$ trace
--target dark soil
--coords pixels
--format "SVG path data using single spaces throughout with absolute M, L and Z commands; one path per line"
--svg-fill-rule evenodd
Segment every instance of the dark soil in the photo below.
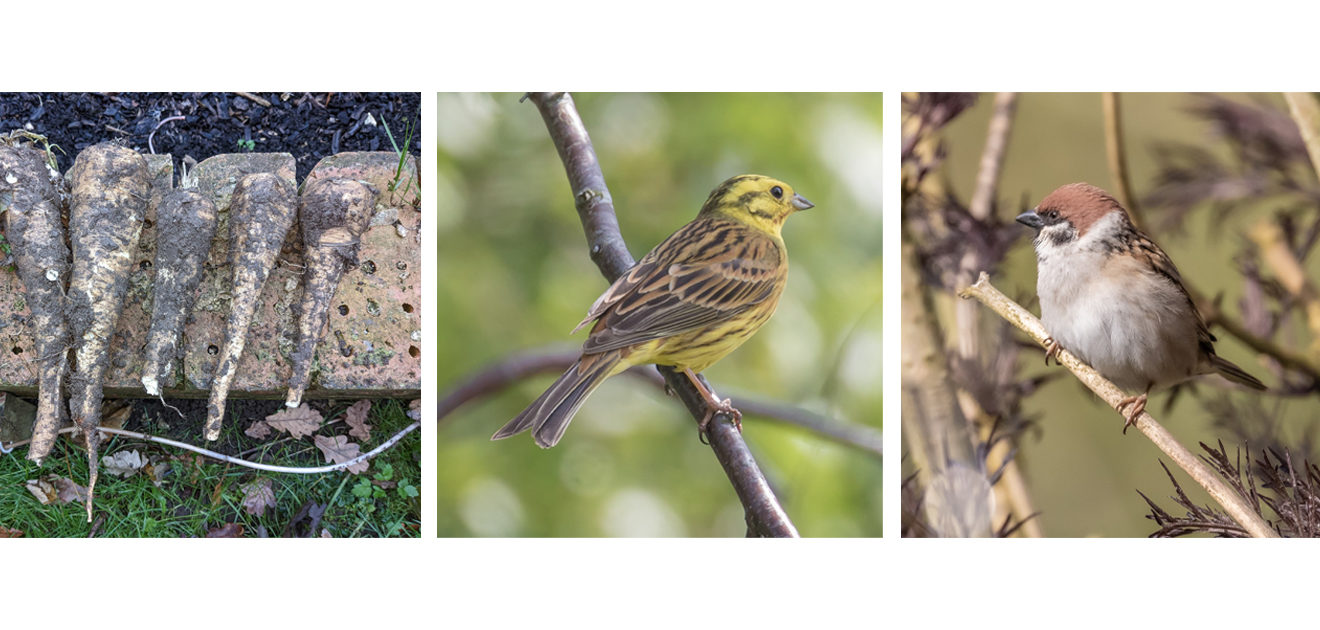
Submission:
M 387 124 L 400 151 L 404 148 L 407 127 L 413 130 L 409 153 L 420 156 L 420 93 L 269 93 L 252 94 L 271 103 L 268 107 L 234 93 L 0 93 L 0 134 L 21 128 L 45 136 L 65 152 L 60 157 L 61 170 L 65 170 L 79 151 L 100 141 L 119 140 L 142 153 L 172 153 L 176 175 L 185 156 L 197 161 L 222 153 L 261 152 L 288 152 L 297 159 L 297 177 L 300 182 L 320 159 L 344 151 L 395 151 L 385 130 Z M 367 122 L 368 113 L 376 120 L 374 127 Z M 165 121 L 175 116 L 184 116 L 182 120 Z

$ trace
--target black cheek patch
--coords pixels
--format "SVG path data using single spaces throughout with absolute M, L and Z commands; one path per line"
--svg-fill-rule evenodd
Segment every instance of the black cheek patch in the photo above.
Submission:
M 1075 240 L 1076 236 L 1075 230 L 1071 228 L 1061 229 L 1049 229 L 1048 227 L 1040 231 L 1040 238 L 1046 239 L 1052 244 L 1056 246 L 1063 246 L 1068 244 Z

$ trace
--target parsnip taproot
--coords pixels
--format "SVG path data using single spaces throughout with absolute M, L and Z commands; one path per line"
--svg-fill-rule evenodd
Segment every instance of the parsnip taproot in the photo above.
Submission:
M 5 212 L 5 232 L 19 277 L 25 288 L 26 302 L 32 314 L 30 326 L 35 344 L 35 361 L 38 366 L 38 406 L 28 459 L 40 464 L 52 448 L 65 415 L 63 391 L 70 340 L 66 316 L 66 298 L 64 286 L 69 277 L 69 249 L 62 219 L 58 187 L 61 176 L 48 164 L 46 152 L 30 144 L 16 145 L 0 144 L 0 211 Z
M 179 189 L 167 194 L 156 210 L 157 249 L 153 266 L 155 273 L 153 302 L 150 326 L 145 347 L 141 381 L 147 393 L 154 396 L 161 394 L 161 382 L 171 383 L 179 337 L 195 298 L 196 289 L 202 278 L 203 265 L 209 252 L 216 227 L 217 215 L 214 203 L 195 190 Z
M 275 264 L 287 234 L 296 215 L 296 201 L 294 188 L 283 179 L 270 173 L 244 175 L 238 182 L 231 198 L 229 222 L 230 240 L 229 260 L 233 275 L 231 309 L 227 319 L 225 339 L 211 386 L 205 434 L 206 440 L 217 441 L 221 430 L 228 391 L 236 372 L 243 349 L 248 328 L 259 305 L 264 284 Z
M 305 188 L 299 202 L 299 216 L 305 249 L 304 256 L 306 270 L 303 279 L 303 293 L 299 308 L 299 338 L 292 356 L 292 369 L 286 401 L 288 408 L 298 407 L 309 381 L 316 347 L 324 332 L 332 300 L 343 272 L 356 267 L 361 236 L 369 225 L 374 212 L 377 191 L 369 184 L 354 180 L 332 178 L 317 180 Z
M 77 157 L 69 174 L 72 199 L 69 220 L 73 265 L 69 290 L 69 323 L 75 347 L 75 363 L 71 378 L 70 414 L 87 440 L 90 472 L 87 506 L 90 522 L 92 497 L 97 475 L 97 452 L 102 396 L 102 381 L 109 362 L 109 348 L 123 304 L 133 258 L 150 199 L 150 176 L 146 160 L 135 151 L 112 143 L 101 143 L 84 149 Z

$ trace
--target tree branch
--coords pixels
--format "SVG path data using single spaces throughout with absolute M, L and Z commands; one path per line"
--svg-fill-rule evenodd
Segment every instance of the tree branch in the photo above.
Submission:
M 502 390 L 523 379 L 542 373 L 557 374 L 569 368 L 580 356 L 580 349 L 558 351 L 540 351 L 510 355 L 472 375 L 451 390 L 440 401 L 437 422 L 442 423 L 457 409 L 468 402 Z M 804 429 L 843 445 L 859 449 L 879 457 L 883 456 L 882 433 L 872 427 L 838 420 L 787 404 L 745 396 L 738 396 L 740 410 L 751 416 L 759 416 L 765 419 Z M 663 391 L 666 384 L 664 378 L 656 371 L 637 366 L 629 369 L 624 374 L 641 380 Z
M 1134 426 L 1175 462 L 1216 500 L 1234 520 L 1241 524 L 1248 533 L 1255 537 L 1278 537 L 1278 535 L 1249 504 L 1246 499 L 1237 494 L 1200 459 L 1183 446 L 1146 411 L 1138 416 Z M 1037 343 L 1043 347 L 1048 334 L 1040 321 L 1025 309 L 1011 300 L 990 284 L 988 275 L 982 273 L 976 283 L 959 291 L 962 298 L 975 298 L 1012 324 L 1025 332 Z M 1064 348 L 1058 354 L 1058 360 L 1074 374 L 1079 380 L 1112 407 L 1116 407 L 1126 396 L 1124 392 Z
M 1145 218 L 1133 193 L 1128 173 L 1122 128 L 1119 93 L 1103 93 L 1102 100 L 1108 165 L 1116 198 L 1129 212 L 1130 217 L 1139 229 L 1146 229 Z
M 566 93 L 532 93 L 527 95 L 540 111 L 565 168 L 588 243 L 590 255 L 607 280 L 612 282 L 635 264 L 621 235 L 610 195 L 588 134 L 577 112 L 571 96 Z M 725 414 L 719 414 L 707 427 L 708 440 L 745 509 L 750 533 L 775 537 L 794 537 L 798 534 L 756 463 L 740 433 Z M 698 422 L 705 416 L 707 409 L 704 401 L 693 385 L 670 367 L 659 366 L 659 372 Z

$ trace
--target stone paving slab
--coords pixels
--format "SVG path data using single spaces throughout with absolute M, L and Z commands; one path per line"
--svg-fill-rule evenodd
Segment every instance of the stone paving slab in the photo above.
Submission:
M 364 235 L 359 268 L 344 274 L 333 303 L 328 333 L 318 347 L 312 382 L 304 398 L 415 396 L 420 389 L 420 213 L 417 208 L 417 161 L 410 156 L 397 183 L 398 155 L 390 152 L 340 154 L 323 159 L 307 178 L 346 177 L 368 181 L 380 192 L 372 228 Z M 230 302 L 228 251 L 229 198 L 238 179 L 247 173 L 272 172 L 293 182 L 296 162 L 290 154 L 225 154 L 199 163 L 187 177 L 215 202 L 220 219 L 193 310 L 186 326 L 182 345 L 185 357 L 176 367 L 176 382 L 162 382 L 167 397 L 205 397 L 215 368 Z M 231 397 L 283 397 L 290 368 L 289 356 L 296 336 L 296 303 L 301 294 L 302 248 L 300 227 L 295 223 L 262 293 L 262 303 L 250 329 Z M 106 396 L 146 396 L 140 383 L 143 347 L 150 317 L 154 272 L 156 204 L 171 187 L 173 176 L 170 156 L 146 156 L 154 179 L 152 201 L 139 245 L 139 260 L 130 278 L 127 298 L 111 347 L 111 363 L 105 383 Z M 35 367 L 25 361 L 32 348 L 22 284 L 12 268 L 0 270 L 0 389 L 25 394 L 36 391 Z

